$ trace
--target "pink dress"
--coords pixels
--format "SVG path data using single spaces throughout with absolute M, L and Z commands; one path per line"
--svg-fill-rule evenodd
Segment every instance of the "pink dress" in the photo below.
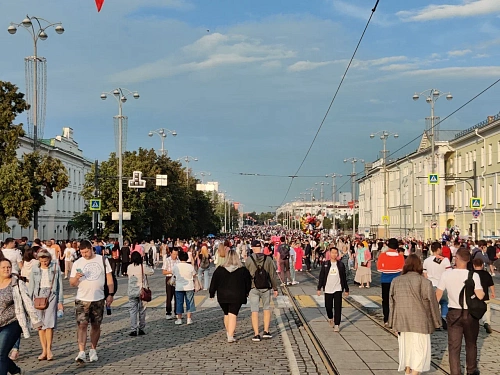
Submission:
M 302 248 L 300 247 L 298 247 L 294 249 L 296 253 L 296 260 L 295 269 L 298 271 L 302 271 L 302 263 L 304 252 Z

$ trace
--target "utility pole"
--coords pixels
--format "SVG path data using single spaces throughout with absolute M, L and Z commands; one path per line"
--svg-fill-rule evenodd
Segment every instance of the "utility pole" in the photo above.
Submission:
M 478 183 L 477 174 L 476 161 L 473 161 L 473 185 L 474 187 L 473 196 L 476 197 L 478 196 Z M 477 241 L 478 241 L 478 223 L 476 222 L 473 224 L 474 228 L 474 240 Z
M 95 160 L 94 169 L 94 189 L 95 187 L 94 193 L 94 197 L 97 198 L 99 197 L 99 164 L 98 160 Z M 97 211 L 93 211 L 94 237 L 96 237 L 97 239 L 98 234 L 98 230 L 99 212 Z

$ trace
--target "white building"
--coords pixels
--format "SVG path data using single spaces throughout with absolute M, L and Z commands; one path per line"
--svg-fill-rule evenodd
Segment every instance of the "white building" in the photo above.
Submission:
M 46 203 L 39 212 L 39 227 L 38 236 L 41 240 L 54 238 L 58 240 L 77 238 L 79 234 L 68 229 L 68 223 L 75 214 L 84 211 L 85 202 L 81 194 L 85 180 L 85 175 L 91 170 L 92 162 L 84 157 L 82 150 L 78 147 L 78 143 L 73 138 L 73 129 L 64 126 L 62 135 L 42 140 L 39 146 L 40 152 L 61 160 L 69 175 L 69 185 L 59 193 L 53 192 L 53 199 L 46 197 Z M 7 223 L 11 229 L 9 233 L 0 233 L 0 238 L 12 237 L 17 238 L 25 236 L 33 240 L 33 222 L 26 228 L 22 228 L 14 218 Z M 23 154 L 31 152 L 33 146 L 31 138 L 22 138 L 17 153 L 19 159 Z

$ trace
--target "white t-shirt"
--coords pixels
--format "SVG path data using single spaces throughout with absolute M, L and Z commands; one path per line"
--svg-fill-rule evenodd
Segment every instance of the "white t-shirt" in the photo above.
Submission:
M 32 259 L 31 261 L 27 262 L 26 261 L 23 263 L 23 267 L 21 270 L 21 276 L 25 277 L 29 279 L 31 274 L 32 270 L 33 267 L 38 265 L 39 263 L 40 262 L 36 259 Z
M 461 309 L 459 301 L 459 296 L 462 289 L 464 285 L 464 281 L 467 280 L 469 272 L 467 269 L 454 269 L 447 272 L 444 272 L 441 277 L 438 284 L 438 289 L 443 290 L 447 290 L 448 294 L 449 302 L 449 308 Z M 482 290 L 480 279 L 478 274 L 474 272 L 473 279 L 475 285 L 474 290 Z M 466 302 L 465 295 L 464 296 L 464 309 L 468 309 Z
M 11 261 L 12 265 L 12 272 L 18 274 L 20 273 L 19 263 L 22 262 L 22 256 L 20 251 L 16 248 L 12 249 L 3 249 L 2 252 L 5 258 L 9 259 Z
M 427 278 L 431 281 L 434 287 L 437 287 L 440 279 L 442 275 L 447 269 L 451 269 L 451 265 L 449 259 L 446 257 L 437 258 L 437 257 L 433 255 L 424 260 L 423 265 L 423 272 L 427 274 Z
M 292 262 L 292 260 L 295 261 L 296 257 L 296 252 L 294 248 L 292 247 L 290 247 L 290 251 L 289 252 L 290 258 L 289 258 Z M 293 260 L 292 258 L 293 256 Z
M 75 261 L 72 268 L 70 277 L 75 277 L 78 269 L 81 269 L 84 276 L 81 277 L 76 296 L 76 300 L 87 301 L 87 302 L 103 300 L 104 298 L 104 283 L 106 279 L 103 264 L 102 256 L 96 254 L 92 259 L 88 260 L 82 257 Z M 111 273 L 112 271 L 108 259 L 105 259 L 106 273 Z
M 68 247 L 70 248 L 66 248 L 64 252 L 65 260 L 66 261 L 73 261 L 74 255 L 76 252 L 74 248 Z
M 187 291 L 194 290 L 193 276 L 195 272 L 194 268 L 191 263 L 181 262 L 174 265 L 173 270 L 173 275 L 176 279 L 176 283 L 175 290 L 178 291 Z
M 343 290 L 342 289 L 339 272 L 337 266 L 336 262 L 332 262 L 331 265 L 329 272 L 327 276 L 327 279 L 325 287 L 325 293 L 333 293 L 339 291 Z

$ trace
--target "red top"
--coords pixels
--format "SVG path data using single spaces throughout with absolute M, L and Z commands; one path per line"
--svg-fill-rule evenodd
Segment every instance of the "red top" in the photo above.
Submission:
M 443 247 L 442 245 L 442 256 L 448 258 L 451 262 L 451 250 L 448 246 L 444 245 Z

